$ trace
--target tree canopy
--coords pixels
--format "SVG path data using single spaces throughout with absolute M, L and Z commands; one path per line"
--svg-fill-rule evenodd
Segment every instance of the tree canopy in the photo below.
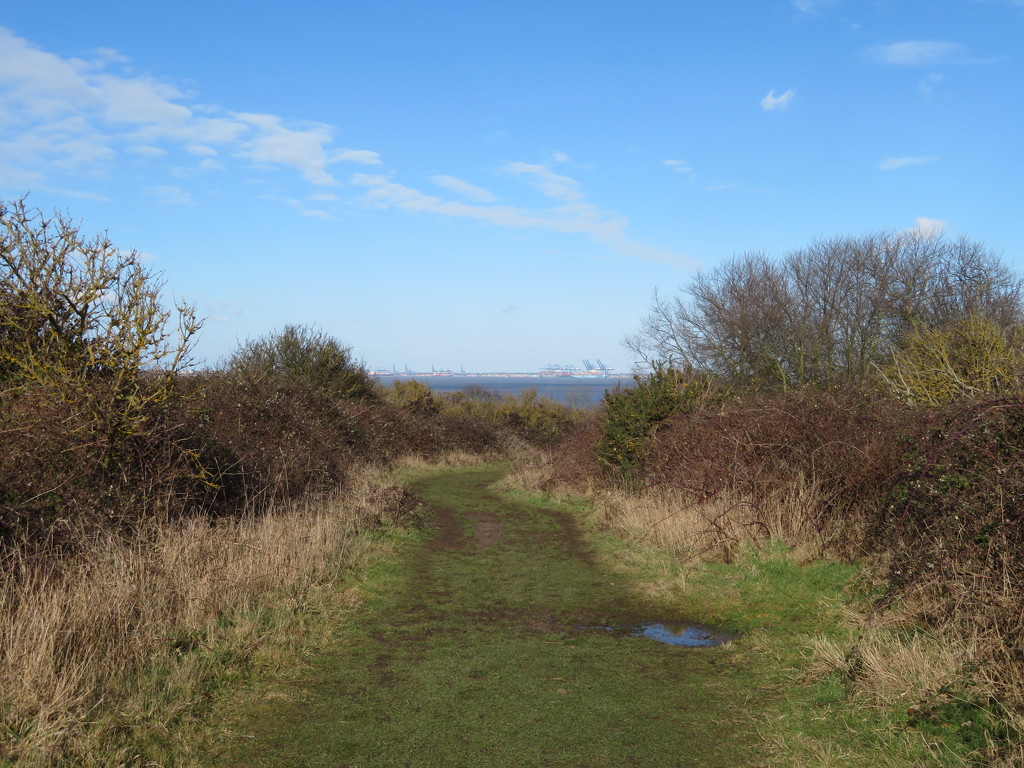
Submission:
M 732 382 L 778 388 L 807 385 L 861 384 L 881 365 L 887 364 L 912 329 L 947 327 L 967 317 L 980 317 L 1002 330 L 1016 327 L 1024 316 L 1022 279 L 982 244 L 963 238 L 951 240 L 908 232 L 880 232 L 863 236 L 821 239 L 776 261 L 760 251 L 734 256 L 708 272 L 700 272 L 671 299 L 656 295 L 639 331 L 623 340 L 643 364 L 662 362 L 672 366 L 720 376 Z

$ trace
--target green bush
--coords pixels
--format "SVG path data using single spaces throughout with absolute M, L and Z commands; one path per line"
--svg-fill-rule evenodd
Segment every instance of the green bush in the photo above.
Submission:
M 517 394 L 504 396 L 475 384 L 457 392 L 436 393 L 425 383 L 412 380 L 394 380 L 390 386 L 383 389 L 384 398 L 405 410 L 423 414 L 428 413 L 466 424 L 474 424 L 492 431 L 496 435 L 511 435 L 536 443 L 548 443 L 557 437 L 580 416 L 578 411 L 541 396 L 532 387 Z
M 442 407 L 429 386 L 414 379 L 405 380 L 395 379 L 390 387 L 383 389 L 386 399 L 399 407 L 422 412 L 438 413 Z
M 332 397 L 349 398 L 377 397 L 376 385 L 363 365 L 352 357 L 351 349 L 324 332 L 309 326 L 287 325 L 283 329 L 259 338 L 247 340 L 227 359 L 226 368 L 229 373 L 254 379 L 277 378 L 310 384 Z
M 539 396 L 536 389 L 529 388 L 514 396 L 505 397 L 501 402 L 500 414 L 501 422 L 512 429 L 519 435 L 533 442 L 548 442 L 557 437 L 573 419 L 572 410 L 550 399 Z
M 689 377 L 678 371 L 662 365 L 656 365 L 647 377 L 636 376 L 636 386 L 607 392 L 604 399 L 606 414 L 602 437 L 597 450 L 599 463 L 607 470 L 629 483 L 635 483 L 641 478 L 649 438 L 658 426 L 672 415 L 694 409 L 698 403 L 704 401 L 713 390 L 713 379 L 698 377 Z
M 1024 363 L 1024 329 L 1019 325 L 1005 327 L 982 315 L 974 314 L 962 317 L 947 325 L 932 327 L 917 325 L 905 338 L 889 364 L 879 368 L 881 376 L 894 394 L 908 403 L 935 406 L 958 400 L 981 399 L 1018 392 Z

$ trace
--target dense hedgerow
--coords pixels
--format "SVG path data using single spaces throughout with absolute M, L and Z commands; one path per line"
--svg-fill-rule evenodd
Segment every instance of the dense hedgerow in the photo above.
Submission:
M 693 501 L 742 500 L 746 506 L 765 504 L 797 483 L 812 483 L 816 490 L 817 507 L 805 510 L 809 521 L 846 552 L 863 551 L 870 544 L 864 539 L 873 513 L 888 495 L 893 480 L 911 458 L 916 436 L 924 430 L 929 417 L 920 409 L 870 391 L 810 390 L 784 394 L 727 394 L 702 384 L 698 395 L 682 401 L 683 405 L 657 421 L 639 418 L 635 403 L 610 395 L 602 420 L 566 434 L 552 453 L 549 483 L 616 487 L 622 484 L 620 472 L 609 474 L 609 452 L 619 444 L 608 437 L 616 418 L 634 429 L 616 428 L 636 446 L 628 464 L 628 486 L 639 490 L 668 489 L 686 493 Z M 633 421 L 614 411 L 629 406 Z
M 1024 399 L 1008 399 L 976 404 L 961 404 L 930 428 L 914 457 L 893 484 L 887 504 L 879 510 L 874 535 L 875 545 L 892 553 L 889 588 L 883 606 L 898 600 L 911 604 L 919 620 L 931 626 L 970 634 L 980 646 L 977 661 L 1002 690 L 1003 699 L 1024 711 L 1024 521 Z
M 104 235 L 88 238 L 64 215 L 47 216 L 21 200 L 0 204 L 0 424 L 0 538 L 21 533 L 40 540 L 59 540 L 72 528 L 130 521 L 144 508 L 151 511 L 186 493 L 193 460 L 169 414 L 177 402 L 179 374 L 189 366 L 189 356 L 201 324 L 191 306 L 181 303 L 169 310 L 161 304 L 161 280 L 146 269 L 138 253 L 116 249 Z
M 213 479 L 216 490 L 212 503 L 218 513 L 262 501 L 268 502 L 327 492 L 345 486 L 350 470 L 367 462 L 386 464 L 408 454 L 429 458 L 453 451 L 485 453 L 497 450 L 498 438 L 485 424 L 420 409 L 399 407 L 378 397 L 342 398 L 312 383 L 283 376 L 250 377 L 222 371 L 191 377 L 187 384 L 187 412 L 182 415 L 194 440 L 201 445 L 202 463 Z

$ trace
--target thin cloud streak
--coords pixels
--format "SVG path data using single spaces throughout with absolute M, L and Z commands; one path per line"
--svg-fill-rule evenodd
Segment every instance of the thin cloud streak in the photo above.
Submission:
M 970 59 L 966 48 L 958 43 L 943 41 L 912 40 L 876 46 L 867 50 L 866 55 L 869 60 L 878 63 L 901 66 L 932 66 L 954 64 L 979 63 Z
M 664 160 L 660 162 L 674 173 L 692 173 L 694 169 L 685 161 L 677 160 Z
M 356 173 L 350 183 L 368 189 L 360 200 L 371 206 L 475 220 L 506 228 L 536 228 L 565 233 L 582 234 L 626 256 L 681 266 L 694 266 L 688 260 L 673 252 L 633 241 L 626 234 L 627 220 L 582 200 L 582 194 L 577 187 L 578 183 L 571 179 L 572 185 L 563 189 L 564 181 L 552 182 L 560 194 L 566 194 L 569 189 L 573 190 L 574 201 L 549 208 L 532 210 L 506 205 L 472 205 L 458 201 L 445 200 L 393 181 L 385 175 Z M 542 179 L 547 175 L 535 170 L 542 167 L 519 163 L 515 165 L 530 169 L 521 171 Z M 548 196 L 554 196 L 549 189 Z
M 778 96 L 775 96 L 775 91 L 771 90 L 760 102 L 762 108 L 766 111 L 773 111 L 782 110 L 786 108 L 795 95 L 794 89 L 790 89 Z
M 579 183 L 572 178 L 555 173 L 543 165 L 520 162 L 506 164 L 505 170 L 515 175 L 525 175 L 530 178 L 532 184 L 546 196 L 567 201 L 581 200 L 583 196 L 579 189 Z
M 492 202 L 496 200 L 496 196 L 488 190 L 472 184 L 456 177 L 445 175 L 436 175 L 431 177 L 432 181 L 439 186 L 464 198 L 476 202 Z
M 910 157 L 888 158 L 881 162 L 879 166 L 880 170 L 893 170 L 902 168 L 928 164 L 936 160 L 936 156 L 927 156 L 925 157 Z

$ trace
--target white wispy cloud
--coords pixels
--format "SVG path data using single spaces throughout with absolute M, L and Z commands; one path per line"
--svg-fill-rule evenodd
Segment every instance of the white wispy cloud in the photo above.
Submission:
M 930 163 L 938 158 L 934 156 L 919 156 L 915 157 L 908 157 L 888 158 L 882 161 L 878 167 L 882 170 L 893 170 L 906 167 L 922 165 Z
M 29 126 L 20 131 L 8 131 L 8 137 L 0 140 L 0 164 L 22 169 L 45 180 L 43 166 L 50 165 L 56 170 L 69 171 L 106 164 L 116 154 L 106 138 L 94 131 L 85 122 L 75 118 L 64 118 Z
M 775 97 L 775 91 L 771 90 L 760 102 L 762 108 L 767 111 L 781 110 L 786 108 L 795 95 L 794 89 L 789 89 L 780 95 Z
M 924 238 L 931 238 L 938 237 L 947 229 L 948 225 L 946 221 L 924 217 L 920 217 L 915 220 L 915 226 L 906 231 Z
M 833 4 L 836 0 L 792 0 L 792 4 L 801 14 L 816 14 L 822 9 Z
M 325 124 L 313 124 L 298 130 L 285 127 L 281 117 L 275 115 L 251 113 L 235 113 L 235 117 L 241 122 L 255 129 L 255 135 L 243 141 L 238 154 L 255 162 L 288 166 L 298 169 L 309 182 L 316 185 L 333 185 L 339 183 L 327 172 L 328 158 L 325 146 L 332 141 L 332 127 Z
M 553 160 L 558 163 L 566 163 L 570 162 L 571 158 L 567 153 L 559 151 L 554 151 L 552 155 Z
M 573 201 L 582 199 L 583 195 L 579 188 L 579 182 L 569 177 L 555 173 L 543 165 L 520 162 L 506 164 L 505 170 L 513 174 L 526 176 L 530 178 L 532 184 L 546 196 L 566 201 Z
M 582 234 L 627 256 L 675 264 L 688 264 L 687 260 L 670 251 L 631 240 L 626 234 L 627 220 L 584 200 L 576 182 L 566 186 L 565 181 L 550 179 L 535 166 L 517 162 L 518 170 L 506 169 L 532 176 L 544 195 L 565 200 L 571 190 L 572 199 L 554 207 L 533 210 L 515 206 L 473 204 L 443 199 L 399 183 L 382 174 L 355 174 L 350 182 L 367 189 L 361 200 L 368 205 L 447 217 L 464 218 L 507 228 L 536 228 L 565 233 Z
M 674 173 L 692 173 L 694 169 L 686 161 L 678 160 L 664 160 L 660 163 L 669 168 Z
M 383 163 L 378 152 L 368 150 L 364 150 L 344 149 L 332 156 L 332 162 L 352 162 L 367 165 L 379 165 Z
M 175 85 L 145 76 L 131 74 L 125 57 L 110 48 L 93 51 L 90 58 L 65 58 L 44 50 L 0 26 L 0 167 L 23 170 L 21 174 L 8 173 L 8 178 L 34 175 L 44 180 L 52 170 L 99 169 L 114 161 L 119 153 L 127 152 L 155 159 L 173 147 L 200 157 L 226 156 L 244 159 L 258 166 L 276 166 L 293 169 L 312 185 L 323 186 L 337 184 L 329 169 L 334 163 L 345 162 L 380 165 L 379 154 L 370 150 L 333 147 L 335 127 L 321 123 L 288 121 L 277 115 L 228 110 L 195 103 Z
M 488 190 L 465 181 L 456 177 L 445 175 L 435 175 L 430 178 L 434 183 L 466 199 L 478 202 L 491 202 L 495 200 L 496 196 Z
M 869 60 L 879 63 L 903 66 L 933 66 L 947 64 L 971 63 L 967 49 L 959 43 L 945 41 L 911 40 L 877 46 L 867 49 L 866 55 Z

